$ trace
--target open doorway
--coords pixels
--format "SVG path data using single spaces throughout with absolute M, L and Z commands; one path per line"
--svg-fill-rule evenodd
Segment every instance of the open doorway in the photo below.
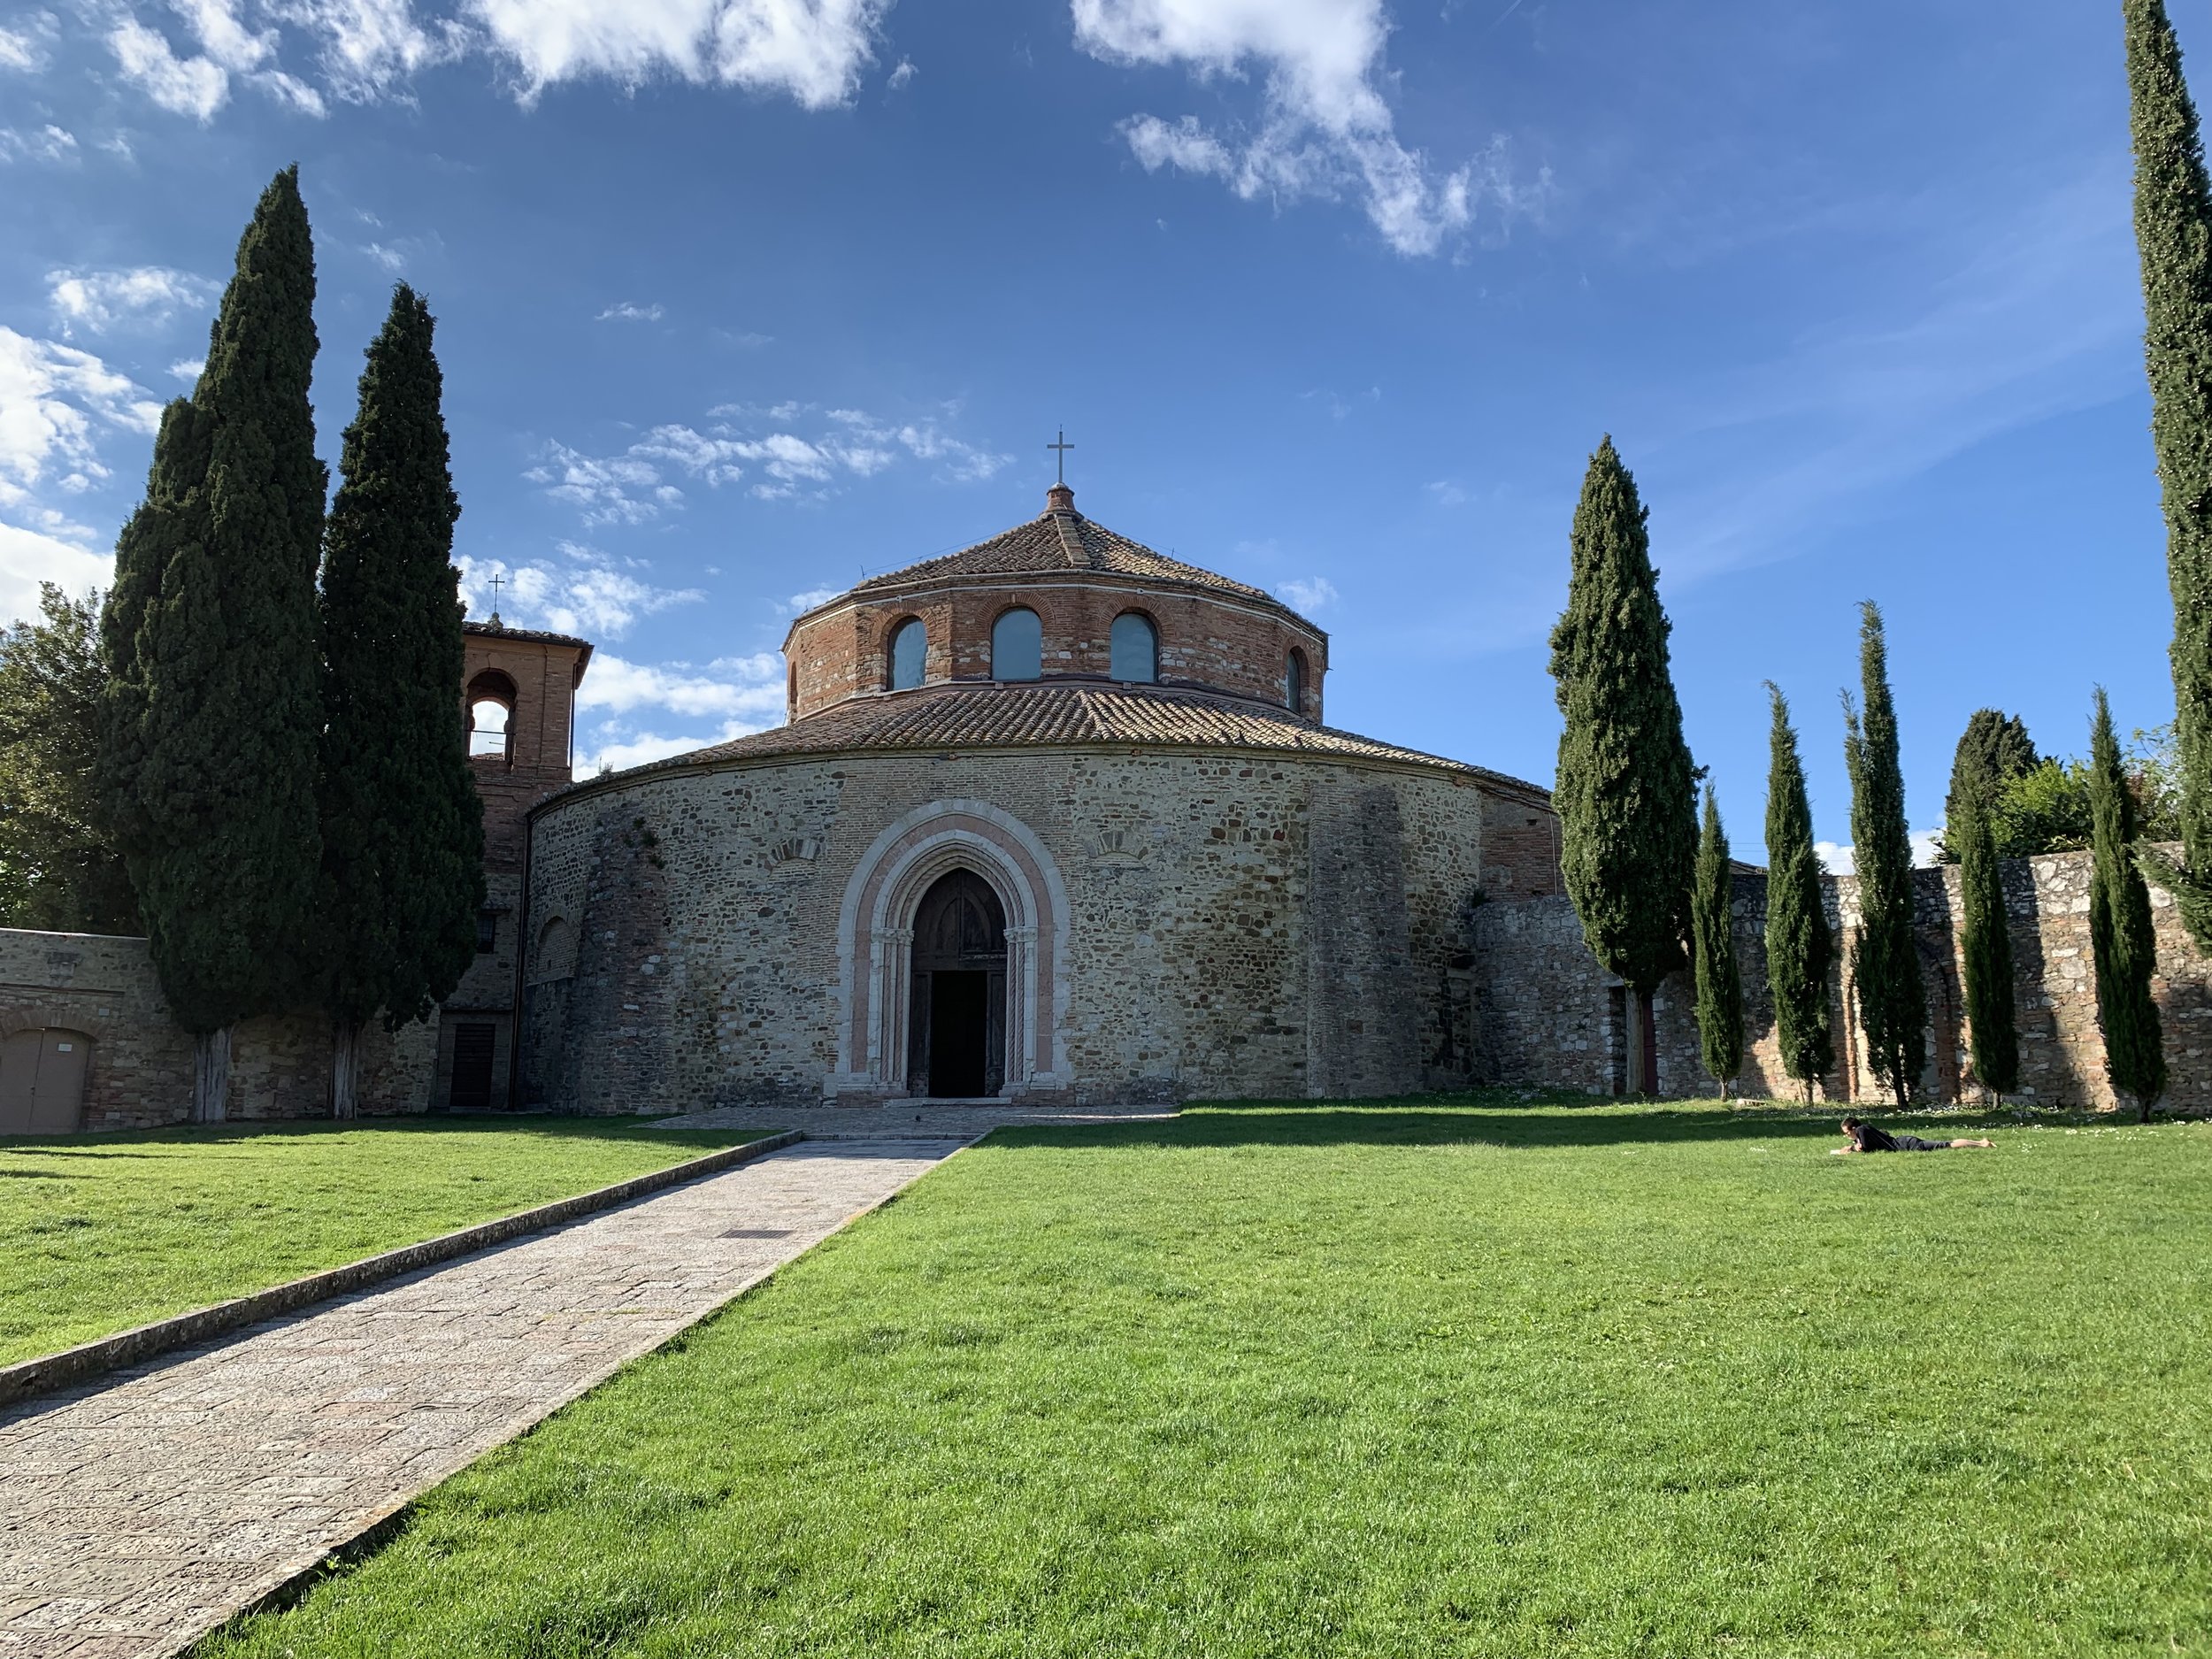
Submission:
M 940 1099 L 983 1097 L 1000 1094 L 1005 1082 L 1006 951 L 1002 906 L 988 883 L 974 872 L 962 868 L 942 876 L 926 892 L 917 910 L 913 938 L 908 1089 L 912 1095 Z

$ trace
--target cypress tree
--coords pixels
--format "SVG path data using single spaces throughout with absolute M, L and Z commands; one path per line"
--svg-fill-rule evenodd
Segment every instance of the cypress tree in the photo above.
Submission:
M 1851 818 L 1861 917 L 1855 936 L 1855 982 L 1871 1071 L 1905 1106 L 1925 1064 L 1925 1002 L 1915 940 L 1912 865 L 1894 706 L 1887 680 L 1883 621 L 1878 607 L 1871 600 L 1862 604 L 1862 710 L 1846 693 L 1846 757 L 1853 790 Z
M 326 999 L 334 1022 L 333 1114 L 355 1116 L 359 1032 L 380 1010 L 391 1029 L 426 1016 L 434 1003 L 450 995 L 475 953 L 475 918 L 483 902 L 481 806 L 467 760 L 465 723 L 457 693 L 464 673 L 463 610 L 449 553 L 459 505 L 452 486 L 432 317 L 424 301 L 404 283 L 396 286 L 386 325 L 367 349 L 357 419 L 343 435 L 342 477 L 326 533 L 321 601 L 325 649 L 322 822 Z
M 1835 1064 L 1826 982 L 1832 958 L 1832 936 L 1824 909 L 1807 787 L 1796 734 L 1790 722 L 1788 703 L 1777 686 L 1768 682 L 1771 705 L 1770 761 L 1765 832 L 1769 868 L 1765 937 L 1769 982 L 1774 1002 L 1778 1043 L 1785 1075 L 1803 1081 L 1807 1104 L 1812 1104 L 1814 1083 Z
M 327 473 L 315 454 L 308 391 L 315 349 L 313 249 L 294 168 L 272 180 L 239 244 L 236 265 L 211 330 L 208 361 L 190 401 L 165 416 L 145 502 L 119 537 L 117 578 L 102 628 L 111 673 L 101 772 L 121 806 L 119 827 L 165 995 L 176 1018 L 197 1038 L 194 1118 L 219 1121 L 226 1112 L 230 1028 L 238 1018 L 289 1005 L 309 980 L 319 856 L 315 775 L 321 716 L 315 586 Z
M 1960 862 L 1948 826 L 1959 821 L 1966 808 L 1964 802 L 1970 792 L 1979 790 L 1987 800 L 2002 783 L 2033 771 L 2042 763 L 2021 718 L 1983 708 L 1970 716 L 1955 750 L 1947 803 L 1947 827 L 1942 851 L 1946 863 Z
M 2017 1090 L 2019 1061 L 2015 1003 L 2014 963 L 1998 853 L 1990 816 L 1991 795 L 1997 785 L 1989 777 L 1970 777 L 1962 792 L 1955 792 L 1954 818 L 1947 826 L 1947 837 L 1957 853 L 1962 868 L 1964 995 L 1974 1073 L 1982 1087 L 1999 1097 Z
M 1561 820 L 1563 875 L 1591 949 L 1601 964 L 1633 990 L 1638 1018 L 1628 1047 L 1631 1092 L 1650 1092 L 1656 1080 L 1647 1074 L 1652 994 L 1666 975 L 1682 967 L 1690 931 L 1689 902 L 1698 838 L 1694 774 L 1669 666 L 1669 623 L 1660 603 L 1648 548 L 1647 513 L 1609 435 L 1591 460 L 1571 532 L 1572 566 L 1568 606 L 1552 634 L 1551 670 L 1565 725 L 1560 741 L 1555 802 Z
M 2106 1043 L 2108 1073 L 2116 1089 L 2136 1099 L 2142 1119 L 2147 1122 L 2166 1083 L 2160 1014 L 2153 994 L 2155 948 L 2148 891 L 2136 863 L 2137 808 L 2123 769 L 2106 694 L 2101 687 L 2096 692 L 2092 738 L 2091 781 L 2094 818 L 2091 913 L 2091 930 L 2100 1019 Z
M 1702 826 L 1696 856 L 1693 907 L 1694 948 L 1696 979 L 1696 1012 L 1703 1064 L 1727 1099 L 1729 1084 L 1741 1070 L 1744 1056 L 1742 987 L 1732 934 L 1733 875 L 1730 851 L 1714 791 L 1709 785 L 1704 793 Z
M 2162 0 L 2124 0 L 2135 168 L 2135 221 L 2146 303 L 2146 361 L 2153 400 L 2153 432 L 2168 538 L 2168 572 L 2177 622 L 2170 658 L 2176 694 L 2183 856 L 2178 865 L 2146 848 L 2139 855 L 2158 881 L 2171 891 L 2182 918 L 2200 947 L 2212 950 L 2212 188 L 2208 188 L 2198 118 L 2183 74 L 2180 51 Z

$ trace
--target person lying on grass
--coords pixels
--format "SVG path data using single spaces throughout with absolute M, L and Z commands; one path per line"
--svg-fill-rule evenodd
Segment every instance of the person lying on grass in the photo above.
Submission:
M 1841 1120 L 1840 1127 L 1848 1139 L 1847 1146 L 1833 1150 L 1831 1156 L 1846 1156 L 1859 1153 L 1934 1150 L 1969 1148 L 1993 1148 L 1993 1141 L 1987 1138 L 1928 1141 L 1911 1134 L 1893 1135 L 1858 1118 L 1847 1116 Z

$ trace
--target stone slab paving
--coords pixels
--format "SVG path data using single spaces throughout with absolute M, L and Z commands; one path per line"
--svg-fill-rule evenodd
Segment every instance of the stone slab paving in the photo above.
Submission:
M 884 1104 L 842 1104 L 796 1109 L 784 1106 L 716 1108 L 657 1121 L 652 1127 L 666 1129 L 726 1129 L 757 1125 L 803 1131 L 810 1141 L 935 1139 L 948 1136 L 971 1142 L 997 1127 L 1012 1125 L 1082 1125 L 1168 1120 L 1179 1110 L 1170 1104 L 1102 1105 L 1078 1109 L 1027 1109 L 1002 1101 L 948 1102 L 895 1102 Z
M 666 1192 L 133 1369 L 95 1385 L 0 1412 L 0 1659 L 137 1659 L 170 1654 L 282 1585 L 433 1486 L 700 1319 L 950 1156 L 958 1139 L 803 1144 Z

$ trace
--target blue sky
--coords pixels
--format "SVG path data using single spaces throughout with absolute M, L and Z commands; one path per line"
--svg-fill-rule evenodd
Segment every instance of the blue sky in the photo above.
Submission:
M 2117 5 L 1768 0 L 55 0 L 0 17 L 0 603 L 19 613 L 39 577 L 93 583 L 143 480 L 153 411 L 188 386 L 239 230 L 272 171 L 296 159 L 319 240 L 321 448 L 334 463 L 365 345 L 403 275 L 438 313 L 468 579 L 515 575 L 506 619 L 594 637 L 580 760 L 628 764 L 780 718 L 780 641 L 799 597 L 968 543 L 1041 511 L 1054 429 L 1064 423 L 1079 507 L 1124 534 L 1281 594 L 1332 632 L 1331 723 L 1548 782 L 1557 734 L 1544 641 L 1565 594 L 1568 522 L 1588 452 L 1611 431 L 1646 493 L 1693 749 L 1717 780 L 1740 853 L 1759 845 L 1770 677 L 1797 707 L 1824 838 L 1848 839 L 1838 691 L 1855 675 L 1855 602 L 1886 607 L 1915 826 L 1937 824 L 1953 742 L 1975 706 L 2020 711 L 2046 750 L 2083 750 L 2092 685 L 2106 683 L 2124 727 L 2170 718 L 2169 610 L 2142 373 Z M 2179 0 L 2185 43 L 2212 39 L 2200 0 Z

